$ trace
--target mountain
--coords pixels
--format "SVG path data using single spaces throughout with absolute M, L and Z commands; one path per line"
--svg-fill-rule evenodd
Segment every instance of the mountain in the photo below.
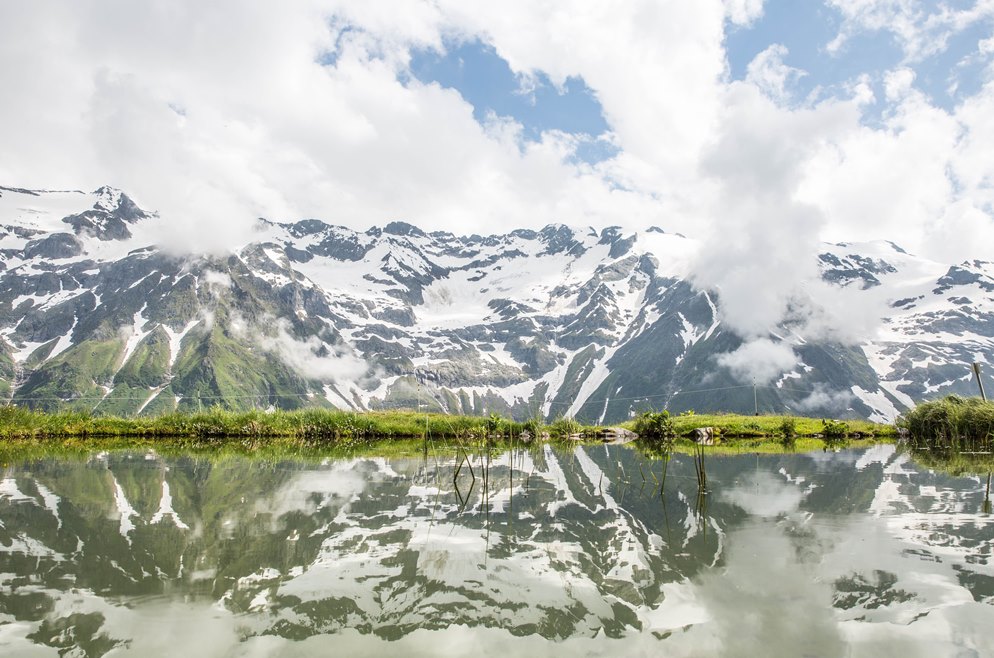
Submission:
M 617 422 L 647 408 L 777 412 L 838 415 L 888 421 L 917 400 L 952 393 L 972 393 L 970 362 L 994 363 L 994 264 L 980 260 L 947 265 L 916 257 L 890 242 L 824 245 L 817 264 L 823 280 L 861 300 L 875 300 L 889 309 L 858 346 L 810 335 L 797 323 L 770 327 L 769 340 L 790 344 L 800 364 L 769 385 L 755 388 L 719 364 L 718 358 L 739 348 L 743 341 L 721 319 L 717 292 L 697 289 L 691 280 L 692 255 L 701 244 L 655 227 L 634 233 L 617 228 L 579 230 L 563 225 L 484 236 L 430 232 L 399 221 L 361 232 L 312 219 L 288 223 L 259 220 L 253 240 L 222 255 L 178 255 L 155 246 L 169 228 L 166 219 L 142 208 L 125 193 L 105 186 L 92 193 L 0 187 L 0 395 L 18 404 L 47 409 L 70 407 L 117 414 L 149 414 L 219 405 L 233 408 L 322 406 L 348 409 L 419 408 L 454 413 L 555 417 L 569 414 L 588 421 Z M 853 322 L 864 318 L 855 303 Z

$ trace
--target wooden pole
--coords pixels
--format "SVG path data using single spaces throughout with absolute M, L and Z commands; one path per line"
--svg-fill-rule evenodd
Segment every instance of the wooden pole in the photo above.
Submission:
M 980 365 L 977 361 L 972 364 L 972 368 L 974 372 L 980 392 L 981 397 L 984 401 L 988 401 L 987 400 L 981 376 Z

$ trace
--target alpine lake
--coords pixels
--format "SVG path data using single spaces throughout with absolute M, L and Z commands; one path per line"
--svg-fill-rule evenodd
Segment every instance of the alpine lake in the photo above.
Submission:
M 436 442 L 401 450 L 286 456 L 143 450 L 6 453 L 0 481 L 0 654 L 14 656 L 603 656 L 994 656 L 994 529 L 987 472 L 955 474 L 892 443 L 768 454 L 711 449 L 651 453 L 630 445 L 538 444 L 487 449 Z

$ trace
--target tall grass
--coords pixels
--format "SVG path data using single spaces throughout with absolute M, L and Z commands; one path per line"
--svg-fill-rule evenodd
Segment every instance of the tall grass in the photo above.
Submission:
M 568 417 L 560 416 L 545 428 L 552 438 L 561 439 L 566 439 L 583 434 L 585 428 L 582 424 L 572 417 Z
M 979 398 L 964 398 L 957 396 L 949 396 L 942 399 L 923 403 L 906 413 L 898 422 L 899 426 L 907 431 L 909 444 L 914 448 L 965 450 L 980 452 L 991 452 L 994 447 L 994 401 L 984 401 Z

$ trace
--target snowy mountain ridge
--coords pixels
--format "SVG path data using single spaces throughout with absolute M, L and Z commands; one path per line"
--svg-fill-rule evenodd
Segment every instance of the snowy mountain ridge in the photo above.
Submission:
M 721 357 L 742 347 L 742 339 L 723 322 L 720 294 L 692 284 L 697 241 L 655 227 L 635 233 L 616 228 L 578 230 L 561 224 L 488 236 L 427 232 L 400 221 L 362 232 L 312 219 L 288 223 L 260 220 L 250 241 L 225 255 L 177 256 L 154 246 L 164 221 L 120 191 L 105 186 L 92 193 L 32 191 L 0 186 L 0 394 L 20 404 L 44 408 L 72 406 L 119 414 L 152 413 L 220 404 L 237 408 L 316 405 L 353 409 L 424 408 L 453 413 L 497 413 L 519 417 L 572 415 L 593 422 L 615 422 L 647 408 L 751 411 L 755 402 L 751 382 L 721 365 Z M 845 293 L 855 322 L 886 308 L 856 344 L 829 336 L 805 335 L 805 325 L 785 323 L 769 328 L 769 341 L 790 345 L 798 364 L 755 391 L 760 411 L 839 415 L 889 420 L 916 401 L 948 393 L 972 393 L 970 361 L 994 362 L 994 263 L 980 261 L 944 265 L 908 254 L 893 242 L 823 245 L 817 266 L 822 281 Z

